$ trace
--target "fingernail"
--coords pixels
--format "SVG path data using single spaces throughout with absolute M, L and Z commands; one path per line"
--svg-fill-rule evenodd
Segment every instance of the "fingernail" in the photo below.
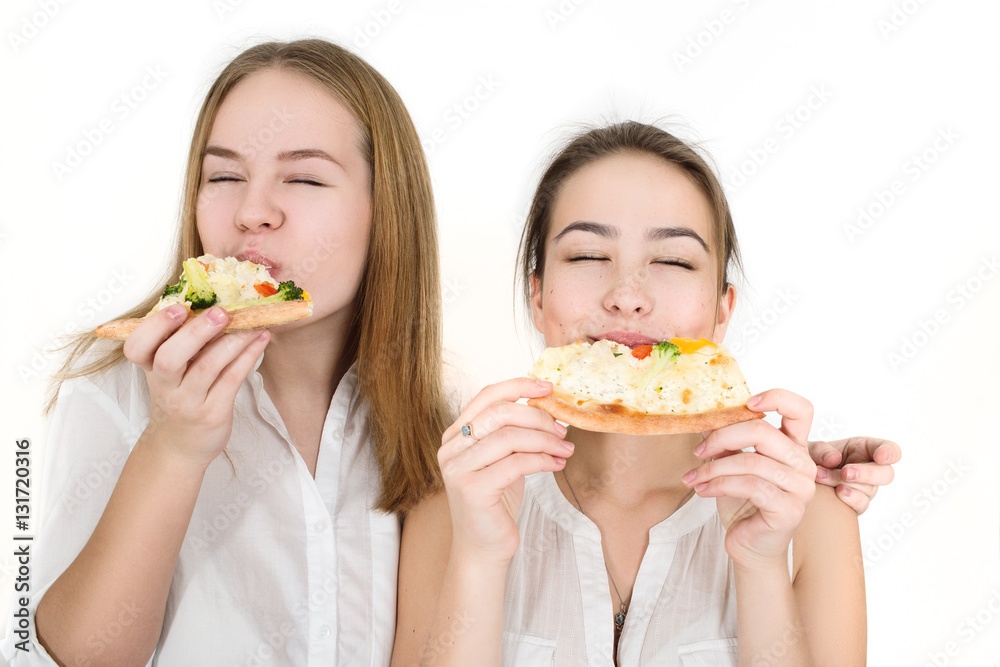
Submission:
M 701 456 L 701 455 L 705 450 L 706 446 L 705 441 L 703 441 L 695 448 L 694 453 L 697 456 Z
M 561 436 L 565 436 L 567 432 L 567 428 L 559 422 L 555 422 L 556 432 Z
M 206 316 L 211 323 L 217 325 L 224 323 L 226 320 L 226 315 L 222 308 L 216 307 L 212 307 L 206 312 Z
M 704 492 L 703 491 L 707 488 L 708 484 L 709 483 L 706 483 L 708 482 L 697 485 L 694 490 L 698 493 Z
M 836 457 L 836 453 L 834 451 L 830 451 L 823 455 L 821 460 L 824 465 L 829 464 L 831 460 L 832 460 Z
M 257 338 L 258 341 L 263 342 L 268 340 L 270 335 L 270 334 L 269 330 L 264 330 L 262 331 L 261 331 Z
M 761 401 L 761 397 L 759 394 L 751 397 L 747 402 L 747 408 L 753 408 Z
M 558 464 L 557 465 L 563 466 L 566 462 L 566 459 L 559 457 L 553 457 L 554 461 Z
M 565 449 L 570 452 L 574 451 L 575 447 L 573 443 L 565 441 L 563 441 L 562 444 Z
M 817 467 L 817 479 L 821 480 L 829 478 L 829 470 L 822 467 Z
M 844 480 L 849 481 L 854 481 L 857 477 L 857 469 L 853 467 L 847 467 L 843 469 L 842 476 Z
M 682 482 L 689 483 L 696 477 L 697 473 L 696 469 L 692 469 L 685 473 L 682 477 Z
M 843 486 L 841 490 L 842 494 L 846 497 L 850 497 L 852 493 L 852 489 L 850 487 L 844 486 Z
M 174 320 L 178 320 L 185 316 L 186 316 L 186 309 L 180 306 L 172 306 L 167 309 L 167 313 L 170 318 Z
M 542 380 L 536 380 L 536 385 L 540 387 L 541 388 L 550 388 L 553 386 L 551 382 Z

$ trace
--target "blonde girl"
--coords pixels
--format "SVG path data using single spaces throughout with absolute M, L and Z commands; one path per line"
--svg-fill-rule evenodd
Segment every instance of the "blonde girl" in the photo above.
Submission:
M 398 514 L 440 483 L 434 451 L 450 419 L 441 382 L 441 312 L 435 217 L 428 170 L 416 131 L 401 100 L 387 81 L 362 59 L 329 42 L 314 39 L 252 46 L 229 63 L 209 90 L 197 120 L 189 154 L 177 251 L 163 281 L 174 282 L 184 258 L 206 253 L 264 262 L 278 280 L 293 280 L 315 299 L 312 318 L 267 331 L 220 334 L 228 315 L 214 307 L 184 325 L 184 307 L 174 306 L 149 317 L 123 345 L 108 348 L 84 336 L 63 371 L 54 416 L 44 487 L 52 498 L 33 561 L 32 628 L 25 651 L 13 650 L 13 664 L 120 665 L 379 665 L 388 663 L 394 628 L 400 523 Z M 125 316 L 145 315 L 160 295 L 155 292 Z

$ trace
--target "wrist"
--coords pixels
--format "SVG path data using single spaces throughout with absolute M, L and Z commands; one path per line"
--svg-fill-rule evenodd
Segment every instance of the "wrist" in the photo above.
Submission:
M 171 442 L 165 442 L 160 436 L 144 433 L 137 442 L 133 451 L 148 457 L 156 468 L 166 475 L 180 479 L 198 479 L 199 483 L 205 474 L 208 467 L 217 455 L 209 457 L 203 456 L 193 456 L 177 447 Z
M 456 546 L 451 552 L 449 559 L 448 568 L 452 570 L 458 578 L 464 581 L 474 581 L 483 582 L 491 580 L 505 581 L 510 559 L 499 558 L 460 548 Z
M 775 578 L 790 582 L 790 574 L 787 551 L 783 556 L 776 558 L 772 557 L 751 559 L 738 562 L 734 560 L 734 572 L 737 577 L 749 577 L 765 579 Z

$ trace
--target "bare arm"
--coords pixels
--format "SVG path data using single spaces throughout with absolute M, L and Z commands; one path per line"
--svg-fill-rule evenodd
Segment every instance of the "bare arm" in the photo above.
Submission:
M 817 486 L 816 494 L 795 534 L 793 545 L 794 592 L 799 603 L 800 614 L 815 665 L 846 666 L 865 665 L 867 649 L 867 623 L 864 573 L 860 538 L 856 513 L 837 499 L 831 487 Z
M 457 422 L 446 431 L 438 454 L 447 494 L 426 500 L 404 524 L 396 641 L 392 665 L 500 665 L 503 621 L 503 599 L 507 567 L 520 542 L 515 520 L 523 495 L 525 474 L 561 469 L 573 448 L 562 440 L 566 432 L 544 411 L 515 402 L 520 399 L 550 394 L 552 385 L 522 377 L 487 387 L 472 400 Z M 472 424 L 472 435 L 462 434 L 464 424 Z
M 36 614 L 36 634 L 49 655 L 62 664 L 74 664 L 83 656 L 103 665 L 145 665 L 158 643 L 175 564 L 209 463 L 223 450 L 231 434 L 233 407 L 238 389 L 267 344 L 268 336 L 259 332 L 218 335 L 228 319 L 223 310 L 213 308 L 182 327 L 187 309 L 173 306 L 149 318 L 126 340 L 125 355 L 145 371 L 150 390 L 150 422 L 129 457 L 99 523 L 78 556 L 41 598 Z M 113 623 L 116 637 L 107 632 Z
M 391 667 L 412 667 L 417 665 L 472 664 L 482 665 L 499 664 L 506 563 L 502 562 L 483 568 L 460 556 L 451 557 L 451 518 L 446 494 L 442 492 L 422 502 L 404 521 L 400 559 L 397 627 Z
M 864 593 L 856 513 L 838 500 L 832 488 L 815 485 L 816 468 L 805 447 L 814 409 L 806 399 L 779 388 L 751 398 L 747 406 L 760 411 L 776 410 L 781 416 L 780 429 L 762 421 L 738 423 L 710 433 L 695 454 L 708 461 L 683 477 L 700 495 L 716 497 L 719 514 L 727 529 L 726 549 L 734 564 L 741 665 L 853 665 L 865 662 Z M 788 548 L 794 536 L 795 582 L 788 573 Z M 754 452 L 743 450 L 752 445 Z
M 65 572 L 54 582 L 39 603 L 36 618 L 36 629 L 39 640 L 51 657 L 64 664 L 73 664 L 78 657 L 89 656 L 103 664 L 146 664 L 159 639 L 170 585 L 179 552 L 205 472 L 167 456 L 141 437 L 126 464 L 102 518 L 84 549 Z M 110 639 L 108 631 L 113 622 L 122 633 Z
M 397 623 L 392 662 L 393 667 L 408 667 L 419 664 L 425 647 L 432 648 L 435 642 L 428 642 L 433 617 L 430 605 L 439 598 L 448 561 L 451 543 L 451 521 L 446 496 L 443 491 L 424 500 L 406 515 L 403 525 L 398 582 Z
M 864 578 L 856 513 L 837 499 L 833 488 L 819 486 L 795 534 L 793 545 L 793 578 L 790 584 L 787 564 L 779 564 L 769 569 L 759 570 L 736 567 L 736 581 L 741 665 L 804 665 L 850 667 L 866 664 L 867 641 Z

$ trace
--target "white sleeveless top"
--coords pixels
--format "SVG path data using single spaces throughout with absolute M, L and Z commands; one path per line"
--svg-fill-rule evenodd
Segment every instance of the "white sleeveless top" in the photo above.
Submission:
M 551 473 L 539 473 L 526 479 L 524 499 L 517 520 L 522 542 L 508 570 L 504 603 L 503 666 L 606 666 L 612 664 L 614 607 L 608 585 L 599 529 L 564 497 Z M 649 531 L 649 543 L 638 572 L 619 647 L 619 665 L 737 666 L 736 598 L 733 568 L 724 547 L 725 530 L 717 514 L 715 500 L 694 495 L 684 506 Z

